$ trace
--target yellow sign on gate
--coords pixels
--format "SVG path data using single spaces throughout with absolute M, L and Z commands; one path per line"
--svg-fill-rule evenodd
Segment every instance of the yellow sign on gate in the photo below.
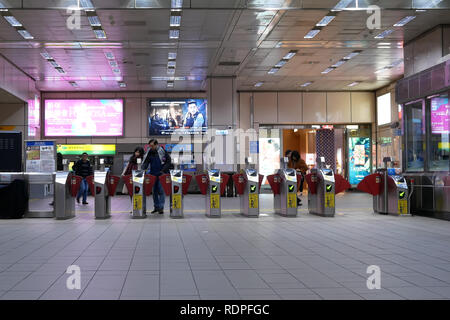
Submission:
M 211 194 L 210 197 L 210 208 L 213 209 L 219 209 L 220 205 L 220 196 L 217 194 Z
M 142 195 L 134 195 L 133 198 L 133 209 L 136 210 L 142 210 L 142 199 L 143 201 Z
M 335 197 L 334 193 L 325 193 L 325 207 L 328 208 L 334 208 L 335 206 Z
M 293 208 L 297 207 L 297 198 L 295 193 L 288 193 L 287 196 L 287 208 Z
M 174 194 L 172 197 L 172 208 L 175 209 L 181 209 L 181 194 Z
M 249 208 L 250 208 L 253 209 L 251 208 L 257 209 L 258 207 L 258 194 L 249 194 Z
M 408 203 L 406 199 L 402 200 L 399 199 L 398 202 L 398 214 L 408 214 Z

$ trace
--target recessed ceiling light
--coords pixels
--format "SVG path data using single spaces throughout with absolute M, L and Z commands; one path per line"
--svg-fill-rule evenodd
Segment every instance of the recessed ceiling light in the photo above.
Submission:
M 309 31 L 304 37 L 304 38 L 309 39 L 314 38 L 320 31 L 320 29 L 313 29 Z
M 283 59 L 288 60 L 289 60 L 294 57 L 297 53 L 299 51 L 295 50 L 292 50 L 284 56 Z
M 387 29 L 376 36 L 373 38 L 378 39 L 382 39 L 391 34 L 394 30 L 390 29 Z
M 180 34 L 180 30 L 178 29 L 171 29 L 169 32 L 169 38 L 172 39 L 178 39 Z
M 168 59 L 171 60 L 175 60 L 177 57 L 177 53 L 175 52 L 169 52 L 168 55 Z
M 101 39 L 106 39 L 107 37 L 105 31 L 102 29 L 95 29 L 93 30 L 96 37 L 96 38 Z
M 271 68 L 268 72 L 268 74 L 274 74 L 280 70 L 280 68 Z
M 340 11 L 346 8 L 353 0 L 340 0 L 336 6 L 332 9 L 330 10 L 333 11 Z
M 171 0 L 171 8 L 176 9 L 178 9 L 182 8 L 183 4 L 183 0 Z
M 65 74 L 66 73 L 63 68 L 59 67 L 56 67 L 58 68 L 54 68 L 60 73 Z
M 352 87 L 357 85 L 361 82 L 353 82 L 347 85 L 350 87 Z
M 115 57 L 113 53 L 111 52 L 105 52 L 105 55 L 107 59 L 111 60 L 115 59 Z
M 8 16 L 4 16 L 5 20 L 7 20 L 7 21 L 11 26 L 16 27 L 21 27 L 22 25 L 16 18 L 10 15 Z
M 334 15 L 328 15 L 324 17 L 315 25 L 317 26 L 324 27 L 322 26 L 327 26 L 335 17 Z
M 312 84 L 314 82 L 308 81 L 310 82 L 306 82 L 300 85 L 302 87 L 306 87 Z
M 406 17 L 402 19 L 393 25 L 393 26 L 400 27 L 405 25 L 417 17 L 415 16 L 406 16 Z
M 99 17 L 95 15 L 96 16 L 88 16 L 88 20 L 91 26 L 101 26 L 101 23 Z
M 349 60 L 360 54 L 363 51 L 359 50 L 356 50 L 352 52 L 343 58 L 345 60 Z
M 253 86 L 257 87 L 261 87 L 264 83 L 265 82 L 258 82 Z
M 170 17 L 170 26 L 173 27 L 179 27 L 181 24 L 181 15 L 176 15 L 172 14 Z
M 176 61 L 172 60 L 169 60 L 167 66 L 171 68 L 175 68 L 176 66 Z
M 94 7 L 91 1 L 92 0 L 79 0 L 79 2 L 80 6 L 84 9 L 94 9 Z
M 48 61 L 52 66 L 56 68 L 60 67 L 58 63 L 54 60 L 53 59 L 49 59 Z
M 336 63 L 331 66 L 334 68 L 336 68 L 340 66 L 346 62 L 346 61 L 347 60 L 343 59 L 336 62 Z
M 122 82 L 118 82 L 119 86 L 119 87 L 124 88 L 126 87 L 126 83 Z
M 335 69 L 331 67 L 328 68 L 321 72 L 322 74 L 326 74 L 332 71 L 333 70 Z
M 283 59 L 279 61 L 275 66 L 276 68 L 280 68 L 285 65 L 288 61 L 288 60 Z
M 169 88 L 173 88 L 174 86 L 174 81 L 167 81 L 167 87 Z
M 34 39 L 34 38 L 27 30 L 21 29 L 22 30 L 17 30 L 22 37 L 28 40 L 30 39 Z
M 44 59 L 48 60 L 52 59 L 51 55 L 49 53 L 45 52 L 42 52 L 40 53 L 41 55 Z

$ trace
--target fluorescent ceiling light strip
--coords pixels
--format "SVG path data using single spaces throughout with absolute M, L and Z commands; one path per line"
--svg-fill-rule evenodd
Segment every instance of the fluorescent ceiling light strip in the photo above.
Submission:
M 387 29 L 376 36 L 373 38 L 378 39 L 382 39 L 391 34 L 394 30 L 390 29 Z
M 98 16 L 88 16 L 88 20 L 91 26 L 101 26 L 101 24 L 100 20 Z
M 354 51 L 352 52 L 343 58 L 345 60 L 349 60 L 358 55 L 362 52 L 360 51 Z
M 52 59 L 51 55 L 49 53 L 45 52 L 42 52 L 40 53 L 41 55 L 44 59 L 48 60 Z
M 177 53 L 175 52 L 169 52 L 168 55 L 168 60 L 175 60 L 177 57 Z
M 331 67 L 328 68 L 321 72 L 322 74 L 326 74 L 332 71 L 333 70 L 335 69 Z
M 11 26 L 16 27 L 22 27 L 22 25 L 15 17 L 11 16 L 4 16 L 4 19 L 7 20 L 7 21 Z
M 183 0 L 171 0 L 171 8 L 174 9 L 178 9 L 182 8 L 183 4 Z
M 346 8 L 353 0 L 340 0 L 337 4 L 333 9 L 330 10 L 332 11 L 340 11 Z
M 271 68 L 268 72 L 268 74 L 274 74 L 280 70 L 280 68 Z
M 60 73 L 65 74 L 65 73 L 64 69 L 59 67 L 60 68 L 54 68 Z
M 34 39 L 34 37 L 26 30 L 18 30 L 19 34 L 24 38 L 28 40 L 30 39 Z
M 424 3 L 422 4 L 424 5 L 419 5 L 418 8 L 433 8 L 437 7 L 437 5 L 441 2 L 443 1 L 441 0 L 431 0 L 429 1 L 428 1 Z
M 179 15 L 171 15 L 170 18 L 170 26 L 173 27 L 179 27 L 181 24 L 181 16 Z
M 261 87 L 264 83 L 265 82 L 258 82 L 253 86 L 257 87 Z
M 110 66 L 114 68 L 117 68 L 118 66 L 117 62 L 113 60 L 114 61 L 109 61 Z
M 344 60 L 340 60 L 331 66 L 334 68 L 336 68 L 340 66 L 346 62 L 346 60 L 342 59 Z
M 91 0 L 79 0 L 79 2 L 80 6 L 84 9 L 94 9 L 93 2 L 92 4 Z
M 176 66 L 176 61 L 170 60 L 169 59 L 167 66 L 168 64 L 168 68 L 169 67 L 175 68 Z
M 58 63 L 54 60 L 50 60 L 48 61 L 53 67 L 57 68 L 60 67 Z
M 301 86 L 301 87 L 305 87 L 308 86 L 312 84 L 312 82 L 305 82 L 307 83 L 303 83 Z
M 361 82 L 354 82 L 347 85 L 350 87 L 352 87 L 357 85 Z
M 290 50 L 292 51 L 288 51 L 290 52 L 284 56 L 283 59 L 288 60 L 289 60 L 295 56 L 297 52 L 297 50 Z
M 320 31 L 320 29 L 313 29 L 309 31 L 304 37 L 306 39 L 310 39 L 315 37 Z
M 105 31 L 102 29 L 95 29 L 93 30 L 96 37 L 96 38 L 101 39 L 105 39 L 107 38 L 106 35 Z
M 113 53 L 111 52 L 105 52 L 105 55 L 107 59 L 111 60 L 115 59 L 115 57 Z
M 417 17 L 415 16 L 406 16 L 406 17 L 402 19 L 393 25 L 393 26 L 400 27 L 405 25 Z
M 119 86 L 119 87 L 123 88 L 126 87 L 126 83 L 122 82 L 118 82 Z
M 276 68 L 280 68 L 284 66 L 288 61 L 289 60 L 285 60 L 283 59 L 279 61 L 275 66 Z
M 169 32 L 169 38 L 172 39 L 178 39 L 180 34 L 180 30 L 176 29 L 171 29 Z
M 334 15 L 328 15 L 324 17 L 315 25 L 318 26 L 323 27 L 328 25 L 335 17 Z

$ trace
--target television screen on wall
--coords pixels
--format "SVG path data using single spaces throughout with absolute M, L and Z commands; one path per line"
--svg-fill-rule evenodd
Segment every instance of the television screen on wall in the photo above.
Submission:
M 149 111 L 148 116 L 149 132 L 149 136 L 159 135 L 182 134 L 199 134 L 206 131 L 207 127 L 207 99 L 162 99 L 156 100 L 148 99 L 148 105 Z
M 450 110 L 447 96 L 441 96 L 439 97 L 435 97 L 431 99 L 431 128 L 432 134 L 448 134 L 450 131 Z
M 45 137 L 79 137 L 88 136 L 111 137 L 123 135 L 123 99 L 63 99 L 57 100 L 49 99 L 45 101 L 44 117 L 45 133 Z

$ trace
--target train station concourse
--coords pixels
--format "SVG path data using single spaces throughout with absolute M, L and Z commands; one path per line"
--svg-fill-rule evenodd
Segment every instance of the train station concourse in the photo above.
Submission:
M 450 0 L 0 0 L 0 303 L 15 300 L 146 300 L 148 310 L 163 310 L 165 318 L 281 318 L 280 310 L 296 312 L 296 307 L 288 301 L 339 300 L 450 300 Z

